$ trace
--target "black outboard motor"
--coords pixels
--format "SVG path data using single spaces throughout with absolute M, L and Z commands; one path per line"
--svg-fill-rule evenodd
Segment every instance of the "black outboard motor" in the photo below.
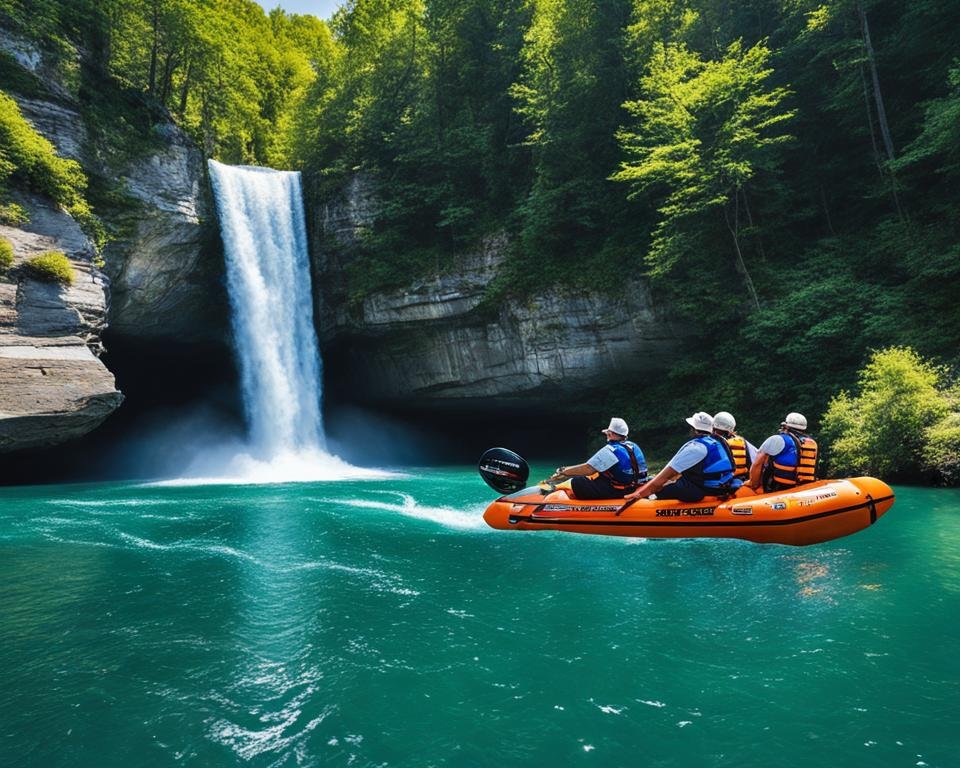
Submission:
M 481 457 L 478 463 L 478 470 L 482 478 L 489 487 L 502 494 L 515 492 L 525 487 L 529 476 L 529 467 L 524 459 L 514 452 L 504 448 L 497 447 L 487 450 Z

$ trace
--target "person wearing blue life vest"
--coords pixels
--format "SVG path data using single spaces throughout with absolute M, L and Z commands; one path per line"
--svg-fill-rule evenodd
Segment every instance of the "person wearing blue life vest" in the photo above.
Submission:
M 629 432 L 626 422 L 621 418 L 613 417 L 607 428 L 600 431 L 607 437 L 607 443 L 584 463 L 573 466 L 559 466 L 555 473 L 542 484 L 545 490 L 570 490 L 576 499 L 608 499 L 621 498 L 647 480 L 647 467 L 644 455 L 638 445 L 626 439 Z
M 779 432 L 765 440 L 758 449 L 757 455 L 751 466 L 748 485 L 756 491 L 762 486 L 763 492 L 770 492 L 791 489 L 799 485 L 815 481 L 818 467 L 818 444 L 807 432 L 807 418 L 802 414 L 794 412 L 787 414 L 781 425 Z
M 691 439 L 684 444 L 658 474 L 635 491 L 627 495 L 627 499 L 648 497 L 653 494 L 659 499 L 674 499 L 684 502 L 698 502 L 706 496 L 729 496 L 743 483 L 734 478 L 734 461 L 726 444 L 713 435 L 714 418 L 705 412 L 698 412 L 684 420 L 691 426 Z

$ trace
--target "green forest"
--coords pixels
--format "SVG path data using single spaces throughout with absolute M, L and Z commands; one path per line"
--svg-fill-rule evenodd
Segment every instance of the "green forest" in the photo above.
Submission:
M 694 409 L 733 411 L 750 436 L 761 439 L 789 409 L 807 412 L 816 428 L 831 401 L 861 384 L 873 350 L 894 347 L 935 377 L 934 388 L 949 406 L 960 339 L 960 216 L 960 7 L 948 0 L 434 0 L 350 0 L 328 21 L 276 11 L 266 13 L 250 0 L 0 0 L 3 23 L 44 48 L 60 64 L 92 120 L 136 150 L 156 122 L 171 117 L 217 160 L 302 170 L 313 203 L 328 197 L 358 170 L 370 174 L 383 204 L 348 280 L 354 298 L 437 269 L 455 269 L 457 256 L 486 236 L 505 231 L 510 245 L 508 267 L 489 288 L 489 307 L 549 285 L 606 291 L 614 302 L 633 278 L 646 277 L 661 311 L 696 331 L 682 359 L 658 381 L 613 381 L 604 403 L 650 431 L 676 432 L 679 414 Z M 960 450 L 960 430 L 948 406 L 931 412 L 918 430 L 939 425 L 952 462 Z M 26 80 L 0 61 L 0 84 L 13 91 L 36 87 Z

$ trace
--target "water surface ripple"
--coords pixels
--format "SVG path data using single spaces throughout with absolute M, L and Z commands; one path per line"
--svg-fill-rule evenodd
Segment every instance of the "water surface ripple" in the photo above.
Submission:
M 577 766 L 957 766 L 960 744 L 952 726 L 960 719 L 960 645 L 956 623 L 960 601 L 960 492 L 899 488 L 896 507 L 874 527 L 847 539 L 803 549 L 735 541 L 625 540 L 554 533 L 513 534 L 488 530 L 480 519 L 489 494 L 470 469 L 413 469 L 388 484 L 353 481 L 264 486 L 145 486 L 126 484 L 0 489 L 0 766 L 161 766 L 185 763 L 207 766 Z

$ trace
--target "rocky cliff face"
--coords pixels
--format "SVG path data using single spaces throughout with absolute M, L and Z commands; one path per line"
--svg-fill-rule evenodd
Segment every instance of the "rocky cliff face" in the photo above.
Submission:
M 128 157 L 103 141 L 85 122 L 76 93 L 28 42 L 0 29 L 0 47 L 40 84 L 29 96 L 12 91 L 24 117 L 66 157 L 79 161 L 95 183 L 106 183 L 113 191 L 114 204 L 96 208 L 115 236 L 103 253 L 106 275 L 93 265 L 94 248 L 73 219 L 42 198 L 25 194 L 21 200 L 31 218 L 24 227 L 0 227 L 0 233 L 13 243 L 17 265 L 41 250 L 62 249 L 71 260 L 77 279 L 69 289 L 28 279 L 17 267 L 0 278 L 0 451 L 51 445 L 82 435 L 98 426 L 123 401 L 112 376 L 100 360 L 101 335 L 109 323 L 111 333 L 140 345 L 152 342 L 224 342 L 227 313 L 215 224 L 208 215 L 210 202 L 202 154 L 179 129 L 167 122 L 153 126 L 151 150 Z
M 408 405 L 445 403 L 467 405 L 474 401 L 543 404 L 556 397 L 576 397 L 609 385 L 613 380 L 665 369 L 685 332 L 659 314 L 643 281 L 631 281 L 620 298 L 550 288 L 524 301 L 510 300 L 493 309 L 482 305 L 485 289 L 496 276 L 506 256 L 508 240 L 502 235 L 489 238 L 474 252 L 462 255 L 457 271 L 413 282 L 403 289 L 367 296 L 360 307 L 348 312 L 339 277 L 359 233 L 370 224 L 377 207 L 368 179 L 356 176 L 340 197 L 319 209 L 313 223 L 320 327 L 337 368 L 337 377 L 346 377 L 352 395 L 365 399 L 403 401 Z
M 84 434 L 95 428 L 121 404 L 123 396 L 115 387 L 114 377 L 99 359 L 101 333 L 106 323 L 108 279 L 93 265 L 93 247 L 73 219 L 44 200 L 33 196 L 21 196 L 18 201 L 29 212 L 30 222 L 18 228 L 0 225 L 0 235 L 13 244 L 15 266 L 0 278 L 0 452 L 56 444 Z M 29 257 L 53 249 L 62 251 L 69 257 L 76 277 L 70 287 L 33 280 L 18 267 Z
M 112 281 L 111 330 L 115 334 L 146 340 L 223 341 L 228 314 L 222 279 L 222 261 L 202 153 L 181 130 L 168 123 L 155 133 L 160 145 L 149 155 L 124 164 L 117 177 L 127 196 L 127 205 L 111 212 L 111 222 L 123 233 L 105 248 L 106 270 Z
M 13 92 L 24 116 L 66 157 L 77 160 L 88 173 L 106 180 L 117 191 L 115 204 L 97 209 L 115 234 L 103 252 L 104 269 L 111 282 L 110 333 L 144 340 L 219 341 L 225 338 L 228 316 L 222 278 L 222 261 L 203 155 L 186 134 L 170 122 L 156 124 L 151 132 L 152 147 L 130 159 L 89 132 L 75 96 L 29 43 L 0 29 L 0 47 L 37 78 L 50 97 L 28 98 Z

